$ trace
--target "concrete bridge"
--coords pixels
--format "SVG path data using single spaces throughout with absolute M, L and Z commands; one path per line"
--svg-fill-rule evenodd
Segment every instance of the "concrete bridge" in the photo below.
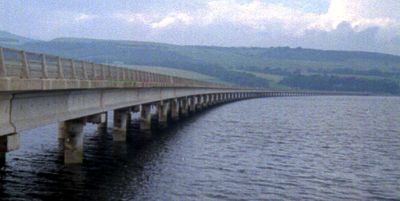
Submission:
M 140 112 L 140 129 L 144 131 L 151 129 L 151 107 L 155 108 L 160 125 L 168 126 L 168 114 L 174 121 L 214 105 L 245 99 L 258 97 L 275 96 L 319 95 L 332 94 L 324 92 L 268 91 L 249 89 L 235 88 L 217 84 L 141 71 L 101 64 L 97 64 L 54 56 L 28 52 L 0 47 L 0 161 L 5 161 L 6 152 L 18 149 L 19 145 L 19 132 L 53 123 L 59 123 L 58 138 L 64 139 L 64 160 L 66 164 L 83 162 L 83 127 L 88 123 L 97 124 L 99 130 L 104 130 L 107 126 L 107 112 L 113 111 L 114 115 L 112 134 L 115 141 L 125 141 L 127 133 L 127 127 L 132 112 Z

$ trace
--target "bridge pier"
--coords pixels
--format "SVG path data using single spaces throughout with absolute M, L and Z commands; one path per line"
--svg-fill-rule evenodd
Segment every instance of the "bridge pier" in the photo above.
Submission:
M 6 161 L 6 153 L 10 151 L 16 150 L 19 148 L 20 144 L 20 135 L 17 133 L 13 133 L 15 134 L 3 135 L 5 136 L 0 136 L 0 167 L 4 166 Z
M 216 96 L 217 104 L 221 104 L 223 101 L 223 94 L 217 94 Z
M 106 132 L 106 131 L 108 127 L 108 112 L 103 112 L 105 113 L 100 114 L 100 121 L 97 125 L 98 131 L 101 132 Z
M 215 105 L 214 104 L 214 94 L 210 94 L 209 97 L 209 103 L 208 101 L 209 106 Z
M 83 127 L 85 126 L 86 122 L 86 118 L 78 118 L 80 119 L 69 120 L 64 122 L 65 127 L 64 154 L 64 163 L 67 164 L 79 164 L 83 162 Z
M 196 97 L 196 101 L 197 99 L 196 106 L 196 111 L 200 111 L 204 108 L 202 108 L 203 104 L 203 96 L 199 95 L 197 96 Z
M 66 125 L 64 121 L 62 123 L 61 121 L 58 125 L 58 139 L 65 139 L 66 133 L 67 132 L 66 129 Z
M 196 109 L 196 97 L 193 96 L 188 98 L 189 100 L 189 112 L 191 113 L 195 113 Z
M 151 130 L 151 104 L 143 104 L 142 106 L 141 104 L 140 125 L 140 130 L 146 132 Z
M 204 100 L 202 105 L 203 109 L 206 109 L 208 107 L 209 103 L 209 95 L 203 95 L 203 100 Z
M 115 141 L 117 141 L 121 142 L 126 141 L 127 130 L 128 122 L 129 118 L 130 120 L 130 109 L 117 109 L 119 110 L 114 110 L 114 124 L 112 133 L 114 142 Z
M 185 117 L 188 116 L 188 112 L 189 108 L 187 107 L 189 107 L 188 102 L 188 98 L 184 97 L 185 98 L 181 98 L 180 101 L 180 109 L 181 115 Z
M 103 113 L 101 113 L 88 116 L 87 119 L 87 123 L 89 123 L 96 124 L 98 128 L 98 132 L 104 132 L 106 130 L 107 126 L 107 112 Z M 104 124 L 105 121 L 105 126 Z
M 161 102 L 157 104 L 157 108 L 158 118 L 159 126 L 162 128 L 166 128 L 168 125 L 168 114 L 170 107 L 170 106 L 169 102 L 163 101 L 161 101 Z
M 180 108 L 179 101 L 176 99 L 172 99 L 170 102 L 171 106 L 170 104 L 171 109 L 170 107 L 171 113 L 171 118 L 174 122 L 175 121 L 179 120 L 179 106 Z

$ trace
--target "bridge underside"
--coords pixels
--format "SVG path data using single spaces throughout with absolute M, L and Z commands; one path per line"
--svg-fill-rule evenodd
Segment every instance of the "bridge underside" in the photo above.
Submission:
M 0 160 L 4 160 L 6 152 L 18 149 L 19 145 L 19 132 L 57 122 L 60 124 L 58 137 L 65 139 L 65 163 L 82 163 L 83 142 L 82 129 L 86 123 L 98 124 L 99 129 L 104 130 L 107 126 L 107 111 L 114 111 L 113 137 L 115 141 L 125 141 L 127 123 L 130 119 L 131 112 L 141 112 L 140 124 L 141 130 L 151 130 L 151 108 L 154 107 L 157 111 L 157 115 L 160 125 L 167 125 L 166 115 L 170 115 L 172 120 L 177 120 L 182 117 L 213 105 L 236 100 L 267 96 L 309 95 L 305 93 L 287 92 L 263 92 L 252 90 L 240 90 L 193 88 L 169 88 L 147 88 L 113 89 L 69 90 L 8 93 L 0 93 Z
M 16 133 L 24 130 L 38 127 L 49 124 L 96 114 L 111 110 L 113 110 L 172 99 L 186 98 L 192 96 L 230 94 L 239 96 L 240 95 L 252 97 L 264 95 L 258 92 L 247 92 L 223 90 L 219 90 L 195 88 L 139 88 L 135 89 L 108 89 L 86 90 L 64 91 L 33 92 L 12 94 L 4 93 L 0 93 L 0 136 Z

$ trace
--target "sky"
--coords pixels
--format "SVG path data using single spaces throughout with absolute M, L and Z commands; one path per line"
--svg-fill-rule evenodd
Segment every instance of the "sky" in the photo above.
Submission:
M 400 55 L 400 0 L 190 0 L 70 0 L 0 0 L 0 30 L 7 31 L 15 34 L 42 40 L 49 40 L 60 37 L 80 37 L 102 39 L 148 41 L 170 43 L 182 45 L 244 46 L 261 47 L 284 46 L 323 49 L 372 51 Z

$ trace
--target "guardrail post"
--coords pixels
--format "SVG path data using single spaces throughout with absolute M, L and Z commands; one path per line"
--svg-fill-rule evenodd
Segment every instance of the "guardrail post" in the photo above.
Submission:
M 126 76 L 125 69 L 122 69 L 121 67 L 122 75 L 122 80 L 126 80 Z
M 105 67 L 102 63 L 100 66 L 101 66 L 101 80 L 105 80 Z
M 120 80 L 120 75 L 119 68 L 117 68 L 115 69 L 116 73 L 115 72 L 116 76 L 115 80 Z
M 77 79 L 76 68 L 75 63 L 72 59 L 70 60 L 72 71 L 72 79 Z
M 42 62 L 41 60 L 42 64 L 41 62 L 42 78 L 43 78 L 47 79 L 48 77 L 48 72 L 47 67 L 46 56 L 47 55 L 43 54 L 41 56 Z
M 132 70 L 128 69 L 126 71 L 128 79 L 127 77 L 128 80 L 133 80 L 133 75 Z
M 58 71 L 57 69 L 58 73 L 58 77 L 56 78 L 60 79 L 64 79 L 64 75 L 63 71 L 62 62 L 60 57 L 57 57 L 57 65 Z
M 27 58 L 25 51 L 21 51 L 22 63 L 22 67 L 20 77 L 23 78 L 29 78 L 30 76 L 29 66 Z
M 113 80 L 112 74 L 111 71 L 111 66 L 107 66 L 107 69 L 108 79 Z
M 81 62 L 83 75 L 83 79 L 88 80 L 87 68 L 86 67 L 86 62 L 82 61 Z
M 6 77 L 7 75 L 7 68 L 6 70 L 4 55 L 3 48 L 0 47 L 0 77 Z
M 93 80 L 96 80 L 97 78 L 97 72 L 95 68 L 95 64 L 93 63 L 91 63 L 92 72 L 93 76 Z

